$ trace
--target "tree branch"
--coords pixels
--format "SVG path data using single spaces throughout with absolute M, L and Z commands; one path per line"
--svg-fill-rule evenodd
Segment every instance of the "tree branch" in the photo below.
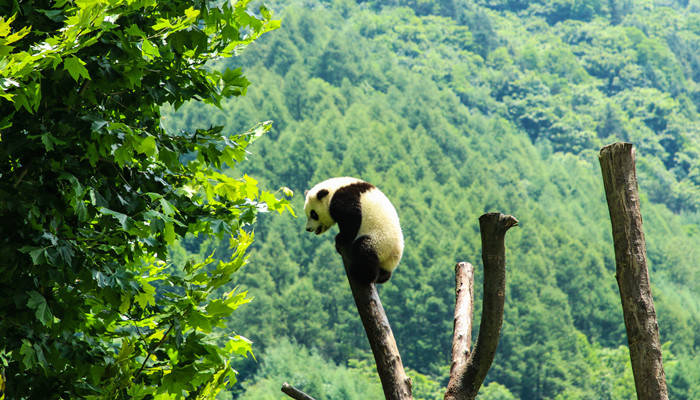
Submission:
M 354 299 L 371 347 L 386 400 L 412 400 L 412 383 L 405 373 L 399 352 L 390 326 L 377 292 L 375 284 L 365 284 L 357 281 L 348 274 L 348 279 Z M 350 261 L 348 257 L 349 252 L 347 248 L 340 249 L 347 274 Z
M 13 188 L 16 188 L 26 175 L 28 171 L 27 167 L 23 168 L 19 175 L 15 181 L 14 185 L 13 183 Z
M 616 278 L 619 286 L 625 324 L 627 331 L 630 355 L 638 400 L 667 400 L 668 396 L 664 371 L 657 323 L 647 268 L 646 251 L 635 166 L 635 152 L 632 144 L 619 142 L 603 147 L 600 152 L 599 158 L 612 227 L 616 261 Z
M 479 218 L 482 244 L 482 255 L 484 267 L 484 293 L 482 315 L 478 337 L 473 351 L 462 374 L 452 376 L 445 396 L 445 400 L 460 399 L 475 399 L 495 356 L 503 320 L 505 297 L 506 272 L 505 265 L 505 233 L 512 227 L 517 226 L 518 222 L 513 216 L 496 213 L 489 213 L 483 215 Z
M 281 391 L 286 394 L 290 397 L 296 400 L 315 400 L 314 398 L 299 390 L 293 387 L 286 382 L 284 382 Z
M 455 275 L 456 287 L 455 291 L 456 301 L 454 319 L 454 329 L 452 349 L 452 361 L 450 373 L 450 378 L 446 392 L 445 399 L 457 398 L 457 394 L 464 391 L 461 389 L 462 378 L 468 364 L 471 348 L 471 334 L 473 323 L 474 268 L 470 263 L 460 262 L 455 267 Z

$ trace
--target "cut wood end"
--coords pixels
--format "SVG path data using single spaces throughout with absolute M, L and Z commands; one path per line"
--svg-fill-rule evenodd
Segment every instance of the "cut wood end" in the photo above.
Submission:
M 518 225 L 518 219 L 511 215 L 507 215 L 500 213 L 487 213 L 479 217 L 479 221 L 483 221 L 489 219 L 494 220 L 508 226 L 508 228 Z
M 481 223 L 487 222 L 496 223 L 500 225 L 505 231 L 519 224 L 519 222 L 516 218 L 511 215 L 505 215 L 501 213 L 487 213 L 478 218 Z
M 457 273 L 462 270 L 468 270 L 466 271 L 472 270 L 474 269 L 473 265 L 468 262 L 460 262 L 455 265 L 455 272 Z
M 607 154 L 623 150 L 626 151 L 634 151 L 634 144 L 627 142 L 616 142 L 602 147 L 599 153 L 599 159 L 607 155 Z
M 505 218 L 505 228 L 508 229 L 512 227 L 518 226 L 519 222 L 516 218 L 511 215 L 506 215 L 502 217 Z

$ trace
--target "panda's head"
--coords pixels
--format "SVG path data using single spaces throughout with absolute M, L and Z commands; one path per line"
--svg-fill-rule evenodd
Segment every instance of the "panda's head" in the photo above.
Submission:
M 328 188 L 320 187 L 317 186 L 306 192 L 306 198 L 304 208 L 305 213 L 307 217 L 307 221 L 305 229 L 309 232 L 313 232 L 318 235 L 328 230 L 335 222 L 330 215 L 329 209 L 331 194 Z

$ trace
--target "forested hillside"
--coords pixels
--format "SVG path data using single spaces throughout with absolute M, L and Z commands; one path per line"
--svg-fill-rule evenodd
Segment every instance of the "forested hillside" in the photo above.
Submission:
M 234 275 L 234 282 L 254 297 L 251 304 L 236 311 L 229 328 L 255 341 L 256 358 L 238 366 L 242 382 L 228 396 L 244 399 L 282 398 L 279 388 L 285 380 L 320 399 L 364 399 L 381 397 L 368 346 L 332 239 L 338 228 L 318 237 L 304 232 L 303 191 L 327 177 L 349 175 L 368 180 L 383 189 L 399 211 L 406 240 L 405 256 L 391 280 L 379 289 L 405 363 L 411 370 L 416 398 L 438 399 L 448 371 L 454 300 L 454 265 L 463 259 L 477 266 L 476 317 L 479 321 L 481 264 L 478 216 L 495 211 L 514 215 L 521 223 L 506 238 L 508 269 L 505 320 L 499 348 L 480 399 L 632 399 L 634 390 L 617 287 L 610 225 L 597 158 L 599 147 L 620 140 L 635 143 L 650 268 L 670 396 L 676 400 L 700 398 L 700 45 L 700 3 L 696 1 L 609 0 L 471 1 L 462 0 L 326 1 L 287 1 L 270 4 L 282 18 L 282 28 L 249 47 L 243 57 L 244 73 L 253 83 L 245 97 L 223 103 L 223 109 L 191 103 L 165 113 L 168 129 L 186 129 L 206 123 L 225 126 L 224 133 L 244 132 L 259 121 L 273 120 L 272 132 L 249 148 L 252 153 L 237 174 L 246 173 L 268 188 L 290 187 L 297 216 L 262 215 L 255 231 L 255 246 L 249 264 Z M 175 248 L 175 262 L 211 255 L 225 259 L 228 245 L 190 237 Z

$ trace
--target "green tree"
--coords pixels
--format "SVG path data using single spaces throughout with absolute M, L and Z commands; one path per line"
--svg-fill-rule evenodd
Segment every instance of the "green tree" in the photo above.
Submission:
M 204 67 L 208 60 L 233 55 L 264 33 L 280 26 L 264 6 L 254 17 L 243 2 L 231 3 L 178 0 L 101 0 L 67 1 L 32 0 L 3 2 L 0 8 L 0 231 L 0 338 L 0 370 L 7 399 L 41 398 L 210 398 L 236 377 L 229 360 L 250 352 L 250 341 L 232 332 L 217 330 L 223 319 L 247 300 L 245 292 L 223 291 L 232 274 L 246 262 L 246 250 L 254 236 L 241 228 L 254 222 L 258 210 L 285 210 L 289 203 L 259 189 L 251 177 L 232 179 L 220 171 L 244 159 L 246 147 L 270 128 L 264 123 L 245 133 L 225 137 L 221 127 L 205 127 L 192 132 L 172 133 L 161 128 L 160 106 L 169 102 L 177 107 L 194 98 L 216 105 L 224 98 L 245 93 L 248 82 L 239 70 L 212 71 Z M 181 270 L 169 264 L 168 246 L 186 235 L 230 236 L 230 259 L 187 263 Z

